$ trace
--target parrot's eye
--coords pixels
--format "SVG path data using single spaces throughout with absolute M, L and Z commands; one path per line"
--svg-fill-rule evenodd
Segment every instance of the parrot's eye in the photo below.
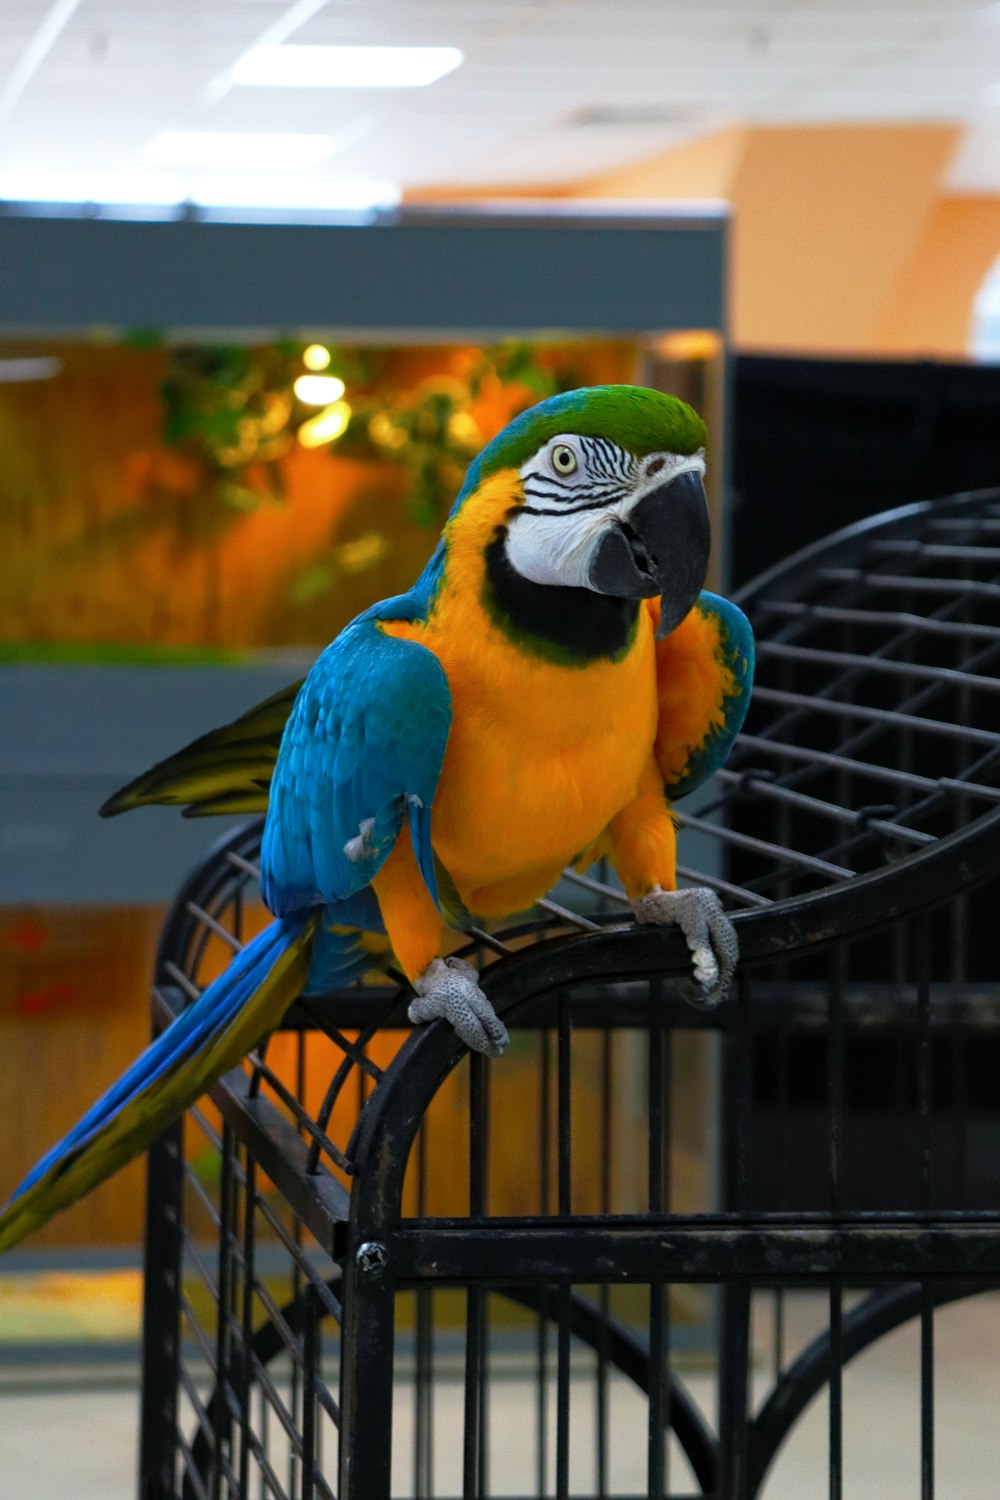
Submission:
M 552 449 L 551 460 L 553 467 L 558 474 L 566 476 L 575 472 L 578 466 L 577 456 L 569 446 L 561 444 Z

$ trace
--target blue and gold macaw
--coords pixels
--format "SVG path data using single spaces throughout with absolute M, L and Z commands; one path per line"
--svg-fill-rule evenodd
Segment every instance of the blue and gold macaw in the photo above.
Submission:
M 184 802 L 189 813 L 267 810 L 261 857 L 263 897 L 275 918 L 35 1168 L 0 1214 L 0 1248 L 9 1247 L 146 1148 L 160 1131 L 277 1024 L 296 994 L 326 992 L 372 966 L 370 934 L 382 934 L 413 987 L 412 1021 L 445 1018 L 468 1046 L 493 1057 L 503 1052 L 508 1036 L 467 963 L 443 954 L 444 926 L 523 911 L 552 886 L 566 865 L 606 857 L 614 863 L 639 921 L 680 925 L 692 954 L 695 981 L 706 1004 L 725 993 L 737 959 L 736 935 L 711 890 L 676 890 L 675 828 L 669 804 L 701 783 L 725 758 L 747 710 L 754 646 L 747 621 L 735 606 L 702 590 L 711 541 L 703 481 L 705 428 L 697 414 L 674 397 L 637 387 L 607 385 L 558 395 L 517 416 L 474 461 L 432 557 L 413 588 L 360 614 L 323 653 L 304 682 L 154 768 L 104 805 L 106 816 L 147 802 Z

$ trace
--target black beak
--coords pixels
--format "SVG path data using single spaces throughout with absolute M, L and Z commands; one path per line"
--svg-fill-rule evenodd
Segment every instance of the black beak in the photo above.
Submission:
M 663 638 L 676 628 L 691 610 L 705 582 L 710 548 L 710 535 L 707 501 L 701 475 L 688 470 L 645 494 L 623 521 L 618 521 L 601 539 L 589 569 L 588 584 L 594 591 L 620 598 L 648 598 L 661 594 L 661 611 L 656 638 Z

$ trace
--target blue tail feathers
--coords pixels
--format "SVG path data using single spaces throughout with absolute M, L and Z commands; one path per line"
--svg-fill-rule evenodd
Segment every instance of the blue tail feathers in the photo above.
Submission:
M 148 1090 L 166 1074 L 219 1037 L 268 976 L 276 961 L 302 932 L 310 915 L 304 913 L 274 921 L 236 956 L 224 972 L 145 1051 L 80 1120 L 72 1130 L 37 1163 L 11 1197 L 11 1204 L 52 1171 L 76 1156 L 131 1103 Z

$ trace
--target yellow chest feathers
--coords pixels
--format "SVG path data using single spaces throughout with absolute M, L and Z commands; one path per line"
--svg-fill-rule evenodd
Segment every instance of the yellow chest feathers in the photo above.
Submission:
M 516 475 L 500 474 L 488 481 L 448 526 L 449 557 L 444 582 L 426 623 L 385 623 L 386 633 L 419 641 L 438 657 L 447 675 L 453 701 L 453 720 L 442 774 L 434 801 L 433 834 L 435 848 L 463 895 L 535 871 L 547 873 L 567 862 L 599 837 L 612 817 L 634 797 L 655 738 L 657 717 L 653 623 L 642 607 L 628 645 L 616 660 L 598 659 L 581 666 L 559 664 L 523 648 L 493 619 L 484 604 L 484 550 L 519 492 Z

